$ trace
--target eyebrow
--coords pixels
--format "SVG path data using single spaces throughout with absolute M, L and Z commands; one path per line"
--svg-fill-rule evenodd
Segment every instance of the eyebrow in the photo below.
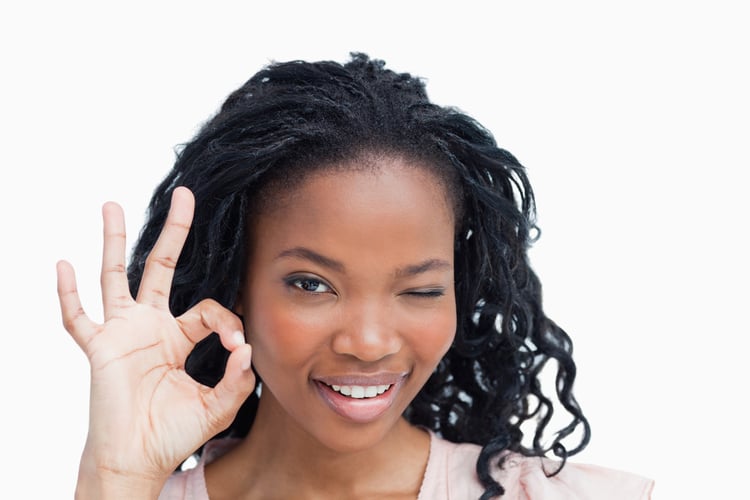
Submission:
M 322 266 L 340 273 L 345 274 L 346 269 L 343 263 L 320 254 L 306 247 L 296 247 L 282 251 L 276 259 L 288 257 L 305 259 Z M 447 260 L 433 258 L 420 263 L 403 267 L 396 270 L 394 274 L 398 278 L 409 277 L 435 270 L 448 270 L 453 268 Z
M 402 278 L 416 275 L 435 270 L 448 270 L 453 268 L 448 261 L 440 259 L 429 259 L 421 263 L 400 268 L 396 270 L 395 274 L 397 278 Z
M 322 255 L 310 249 L 303 247 L 295 247 L 281 252 L 276 258 L 291 257 L 299 258 L 311 261 L 317 264 L 340 273 L 345 273 L 345 266 L 340 262 Z

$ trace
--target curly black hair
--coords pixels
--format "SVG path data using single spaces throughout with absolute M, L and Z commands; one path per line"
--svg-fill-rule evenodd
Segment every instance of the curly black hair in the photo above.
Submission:
M 540 282 L 530 266 L 527 251 L 537 235 L 534 196 L 524 168 L 511 153 L 499 147 L 490 132 L 460 110 L 431 103 L 420 78 L 386 69 L 384 62 L 355 52 L 347 63 L 295 61 L 269 64 L 228 97 L 217 114 L 206 123 L 192 140 L 178 150 L 176 164 L 155 191 L 128 269 L 131 290 L 136 293 L 148 255 L 167 217 L 172 189 L 183 184 L 192 190 L 197 201 L 194 221 L 176 269 L 170 297 L 170 308 L 177 316 L 208 296 L 232 309 L 243 279 L 248 219 L 283 189 L 291 189 L 313 171 L 364 154 L 395 154 L 428 165 L 446 185 L 456 213 L 455 260 L 457 331 L 453 344 L 404 415 L 412 424 L 424 426 L 450 441 L 482 445 L 476 472 L 485 488 L 484 499 L 502 495 L 504 490 L 490 474 L 492 460 L 502 460 L 502 450 L 512 450 L 528 456 L 543 456 L 550 452 L 563 459 L 584 449 L 590 437 L 590 428 L 572 392 L 576 372 L 570 337 L 543 313 Z M 223 375 L 228 354 L 214 333 L 196 346 L 186 362 L 186 369 L 197 381 L 213 387 Z M 251 426 L 259 398 L 251 394 L 225 434 L 244 436 Z M 544 393 L 539 372 L 553 359 L 556 363 L 556 403 Z M 570 415 L 566 426 L 554 433 L 549 444 L 545 432 L 557 403 Z M 535 430 L 530 443 L 523 444 L 523 424 Z M 576 442 L 571 450 L 562 445 L 565 437 Z

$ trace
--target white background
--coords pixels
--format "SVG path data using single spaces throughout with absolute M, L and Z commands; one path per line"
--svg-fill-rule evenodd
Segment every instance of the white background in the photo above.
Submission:
M 232 90 L 272 59 L 346 59 L 349 51 L 363 51 L 385 60 L 391 68 L 427 77 L 429 95 L 438 103 L 460 107 L 491 129 L 499 142 L 525 163 L 537 194 L 541 237 L 531 257 L 545 287 L 545 309 L 574 339 L 579 370 L 577 394 L 593 426 L 593 442 L 576 460 L 633 471 L 657 479 L 655 498 L 736 498 L 746 495 L 747 409 L 746 371 L 748 254 L 747 236 L 750 99 L 748 16 L 731 2 L 492 2 L 461 1 L 448 8 L 412 2 L 177 2 L 25 2 L 23 7 L 0 7 L 0 132 L 1 150 L 0 211 L 2 234 L 2 417 L 3 488 L 14 498 L 71 497 L 87 425 L 88 363 L 60 324 L 55 288 L 54 263 L 64 257 L 76 266 L 85 307 L 99 318 L 98 275 L 101 240 L 100 205 L 111 199 L 125 207 L 131 239 L 137 234 L 150 193 L 174 161 L 173 147 L 188 140 Z

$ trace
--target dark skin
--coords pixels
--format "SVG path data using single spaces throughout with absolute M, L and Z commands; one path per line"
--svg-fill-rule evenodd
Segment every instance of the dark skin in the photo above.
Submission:
M 174 191 L 170 213 L 160 237 L 149 257 L 137 297 L 130 296 L 125 269 L 125 224 L 121 208 L 112 202 L 103 206 L 104 244 L 101 280 L 104 322 L 99 324 L 89 319 L 82 308 L 72 266 L 64 261 L 58 262 L 58 293 L 65 327 L 87 356 L 91 367 L 91 385 L 89 431 L 80 464 L 76 498 L 156 498 L 169 474 L 201 444 L 227 426 L 253 388 L 256 379 L 250 369 L 251 347 L 244 342 L 241 323 L 235 314 L 211 300 L 204 300 L 176 319 L 169 313 L 168 298 L 175 263 L 187 235 L 194 208 L 193 194 L 183 187 Z M 224 379 L 213 389 L 198 384 L 184 370 L 184 361 L 194 345 L 213 331 L 220 335 L 222 343 L 231 353 Z
M 69 330 L 89 355 L 92 365 L 92 416 L 79 489 L 98 486 L 99 492 L 140 491 L 152 498 L 177 464 L 207 439 L 227 425 L 254 383 L 251 371 L 242 369 L 249 361 L 250 347 L 235 336 L 241 330 L 253 348 L 253 364 L 264 382 L 256 418 L 248 436 L 232 450 L 205 468 L 210 498 L 417 498 L 429 452 L 429 435 L 400 417 L 452 343 L 456 322 L 453 276 L 453 214 L 441 183 L 425 168 L 397 158 L 378 158 L 368 171 L 340 169 L 315 174 L 257 217 L 251 230 L 246 279 L 234 312 L 207 301 L 179 318 L 169 318 L 164 306 L 171 274 L 168 263 L 175 261 L 185 237 L 192 210 L 188 191 L 178 189 L 164 236 L 143 276 L 142 295 L 109 317 L 104 338 L 93 325 L 91 334 L 83 334 L 71 270 L 67 264 L 60 264 L 61 303 Z M 182 365 L 191 345 L 215 328 L 232 354 L 225 379 L 213 391 L 188 380 Z M 139 447 L 109 442 L 104 430 L 122 423 L 110 410 L 111 394 L 129 395 L 118 409 L 141 423 Z M 119 272 L 124 256 L 118 237 L 105 238 L 105 264 L 102 285 L 116 290 L 105 293 L 105 307 L 112 295 L 125 296 Z M 105 232 L 121 234 L 116 208 L 105 206 Z M 121 329 L 137 325 L 154 337 L 137 341 Z M 92 337 L 101 338 L 102 349 L 114 351 L 102 368 Z M 116 473 L 103 484 L 88 472 L 114 469 Z M 178 432 L 153 428 L 152 422 L 171 421 Z M 110 389 L 122 373 L 128 373 L 124 388 Z M 115 468 L 107 449 L 118 450 Z M 192 405 L 196 411 L 186 413 L 180 405 Z M 119 321 L 122 309 L 133 315 Z M 117 277 L 115 287 L 107 277 L 111 274 Z M 241 314 L 246 324 L 241 325 L 235 313 Z

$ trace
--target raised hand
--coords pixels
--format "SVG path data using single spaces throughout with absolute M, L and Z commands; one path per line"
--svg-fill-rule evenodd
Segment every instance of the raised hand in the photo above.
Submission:
M 229 425 L 241 404 L 253 389 L 255 381 L 251 368 L 251 348 L 245 342 L 240 318 L 213 300 L 204 300 L 176 319 L 170 314 L 168 302 L 174 269 L 191 224 L 194 206 L 193 195 L 187 188 L 176 188 L 166 223 L 146 263 L 139 291 L 135 300 L 130 294 L 127 281 L 125 259 L 125 224 L 121 208 L 112 202 L 103 206 L 104 246 L 101 279 L 104 322 L 99 324 L 89 319 L 81 307 L 72 266 L 63 260 L 57 264 L 58 292 L 65 327 L 87 356 L 91 367 L 90 419 L 88 435 L 81 462 L 78 489 L 80 495 L 101 497 L 138 493 L 155 497 L 170 473 L 199 446 Z M 196 343 L 212 332 L 217 332 L 224 346 L 231 352 L 224 377 L 215 388 L 206 387 L 193 380 L 184 370 L 185 359 Z

